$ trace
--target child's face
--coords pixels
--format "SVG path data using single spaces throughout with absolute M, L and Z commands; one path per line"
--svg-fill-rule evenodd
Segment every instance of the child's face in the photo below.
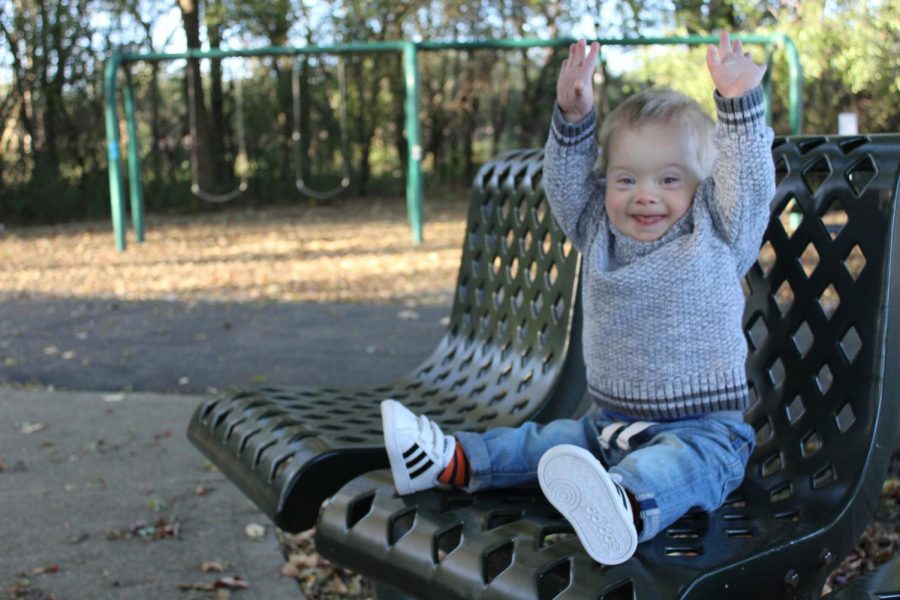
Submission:
M 639 241 L 652 241 L 658 239 L 687 212 L 691 205 L 693 196 L 699 184 L 695 136 L 684 125 L 651 123 L 633 127 L 623 126 L 613 134 L 608 146 L 609 150 L 605 204 L 608 217 L 620 232 Z

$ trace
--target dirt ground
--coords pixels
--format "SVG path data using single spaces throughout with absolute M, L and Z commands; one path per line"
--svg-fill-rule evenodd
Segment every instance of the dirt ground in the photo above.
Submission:
M 424 243 L 414 246 L 402 199 L 358 198 L 327 203 L 304 202 L 291 207 L 257 211 L 232 211 L 214 210 L 202 215 L 146 218 L 146 242 L 136 245 L 129 230 L 127 251 L 116 252 L 110 222 L 1 230 L 0 236 L 0 298 L 54 297 L 132 300 L 229 301 L 264 300 L 282 302 L 447 302 L 447 291 L 453 287 L 461 251 L 466 205 L 463 201 L 428 202 L 425 208 Z
M 466 203 L 461 200 L 426 203 L 424 244 L 413 245 L 402 199 L 360 198 L 325 203 L 304 202 L 291 207 L 259 211 L 211 210 L 206 214 L 187 216 L 149 216 L 145 244 L 137 245 L 130 236 L 127 252 L 116 252 L 109 222 L 28 228 L 0 228 L 0 302 L 55 299 L 203 302 L 347 302 L 394 304 L 409 306 L 450 304 L 465 228 Z M 893 557 L 900 547 L 897 523 L 900 510 L 900 461 L 896 456 L 883 488 L 878 514 L 853 551 L 829 579 L 825 592 Z M 305 593 L 312 598 L 367 598 L 373 593 L 364 580 L 330 565 L 315 555 L 308 535 L 284 536 L 285 574 L 296 577 Z M 0 311 L 0 321 L 10 325 L 15 317 Z

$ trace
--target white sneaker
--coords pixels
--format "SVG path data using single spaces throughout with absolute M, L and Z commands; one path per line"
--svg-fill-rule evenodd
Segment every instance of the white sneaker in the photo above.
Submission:
M 388 399 L 380 403 L 385 444 L 396 489 L 400 496 L 435 487 L 437 483 L 437 477 L 450 462 L 455 450 L 456 440 L 451 436 L 444 435 L 437 424 L 424 416 L 417 416 L 396 400 Z
M 637 546 L 637 533 L 630 504 L 625 491 L 609 474 L 599 461 L 585 449 L 570 445 L 559 445 L 548 450 L 539 461 L 538 476 L 540 486 L 545 496 L 573 527 L 585 550 L 597 562 L 606 565 L 614 565 L 627 561 L 634 553 Z

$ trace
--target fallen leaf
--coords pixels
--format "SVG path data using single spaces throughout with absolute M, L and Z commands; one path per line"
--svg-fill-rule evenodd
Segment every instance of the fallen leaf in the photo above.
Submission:
M 47 424 L 42 422 L 37 422 L 33 423 L 29 422 L 22 422 L 20 429 L 21 434 L 30 434 L 39 432 L 47 429 Z
M 178 590 L 185 591 L 207 591 L 211 592 L 215 590 L 212 583 L 180 583 L 176 585 Z
M 227 589 L 231 590 L 244 589 L 248 589 L 249 585 L 243 578 L 238 575 L 235 575 L 231 577 L 223 577 L 215 581 L 213 585 L 215 589 Z
M 48 573 L 53 574 L 57 573 L 61 570 L 58 564 L 49 564 L 44 566 L 40 567 L 33 568 L 30 573 L 32 576 L 44 574 Z
M 245 534 L 251 539 L 255 541 L 261 540 L 265 535 L 266 530 L 265 526 L 254 523 L 250 523 L 245 528 Z
M 111 541 L 133 539 L 137 538 L 152 541 L 179 537 L 180 525 L 178 521 L 173 519 L 171 520 L 161 516 L 155 521 L 151 523 L 142 518 L 137 520 L 127 529 L 113 529 L 107 530 L 106 535 L 107 539 Z
M 310 554 L 295 554 L 290 555 L 289 559 L 289 564 L 299 568 L 315 568 L 328 565 L 327 561 L 319 556 L 320 555 L 314 553 Z
M 225 566 L 221 562 L 217 561 L 204 561 L 201 566 L 201 570 L 204 572 L 222 572 L 225 570 Z

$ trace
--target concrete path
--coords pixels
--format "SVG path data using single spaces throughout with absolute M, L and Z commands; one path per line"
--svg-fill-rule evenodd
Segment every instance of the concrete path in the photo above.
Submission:
M 223 577 L 241 578 L 248 586 L 234 597 L 269 599 L 301 597 L 295 581 L 279 574 L 284 561 L 270 522 L 192 447 L 183 433 L 199 397 L 143 394 L 57 393 L 0 390 L 0 598 L 108 599 L 212 598 L 209 592 L 179 589 L 179 585 L 210 584 Z M 248 537 L 244 529 L 251 524 L 265 525 L 265 534 L 259 541 Z M 203 563 L 212 561 L 225 568 L 222 572 L 203 572 Z
M 443 332 L 448 306 L 405 306 L 227 303 L 125 302 L 104 300 L 29 299 L 0 302 L 0 599 L 211 599 L 213 592 L 178 587 L 209 586 L 221 578 L 238 577 L 248 585 L 231 597 L 273 600 L 302 598 L 296 581 L 279 573 L 284 560 L 270 522 L 221 474 L 185 438 L 189 418 L 205 391 L 230 385 L 277 384 L 311 385 L 383 383 L 405 373 L 430 354 Z M 251 539 L 244 530 L 255 523 L 266 527 L 262 540 Z M 224 566 L 223 572 L 204 572 L 204 562 Z

